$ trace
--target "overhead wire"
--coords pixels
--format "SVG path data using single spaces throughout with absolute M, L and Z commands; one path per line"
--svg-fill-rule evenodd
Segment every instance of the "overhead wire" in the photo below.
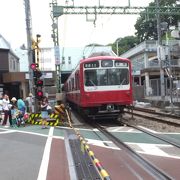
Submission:
M 106 25 L 108 21 L 109 22 L 111 20 L 113 12 L 109 15 L 107 16 L 109 16 L 107 20 L 104 22 L 103 23 L 103 19 L 104 15 L 100 15 L 101 21 L 102 21 L 101 24 L 101 28 L 103 29 L 99 30 L 100 31 L 98 32 L 103 31 L 105 23 Z M 90 55 L 92 53 L 94 48 L 96 47 L 94 45 L 91 50 Z M 119 1 L 120 0 L 116 0 L 115 4 L 117 4 Z M 101 35 L 103 33 L 100 33 L 100 37 Z M 100 4 L 99 3 L 99 5 L 100 5 Z M 114 10 L 115 12 L 115 9 Z
M 107 20 L 104 22 L 102 21 L 101 29 L 96 26 L 95 25 L 91 32 L 89 36 L 88 35 L 88 39 L 87 42 L 94 44 L 94 42 L 92 42 L 93 36 L 93 34 L 97 33 L 98 31 L 101 32 L 103 31 L 104 27 L 105 24 L 106 26 L 107 22 L 109 22 L 111 20 L 113 12 L 109 15 L 109 16 Z M 82 52 L 81 57 L 84 57 L 87 52 L 90 51 L 90 53 L 94 50 L 95 46 L 94 45 L 92 46 L 85 46 Z M 117 2 L 113 3 L 117 5 L 119 1 L 120 4 L 120 0 L 116 0 L 116 1 Z M 66 18 L 65 21 L 64 26 L 66 26 L 67 20 Z M 104 15 L 100 15 L 101 19 L 102 19 Z M 66 36 L 64 33 L 64 42 L 66 37 Z M 99 33 L 99 35 L 100 37 L 102 33 Z M 64 49 L 62 53 L 63 55 L 64 53 Z M 68 4 L 68 1 L 65 2 Z M 100 3 L 99 1 L 99 5 L 100 7 Z
M 85 55 L 87 51 L 91 48 L 90 53 L 89 53 L 90 55 L 93 51 L 95 47 L 94 43 L 93 46 L 85 46 L 83 52 L 83 57 Z M 89 42 L 92 38 L 93 31 L 94 32 L 98 30 L 97 26 L 96 25 L 91 33 L 91 35 L 89 37 Z M 106 22 L 107 24 L 108 20 L 109 22 L 112 16 L 112 14 L 110 14 L 110 17 L 106 20 L 105 24 Z M 104 22 L 102 22 L 102 29 L 103 31 Z M 115 4 L 117 4 L 119 0 L 116 0 Z M 104 15 L 100 15 L 101 20 L 103 16 Z M 100 3 L 99 1 L 99 5 L 100 7 Z M 99 31 L 100 33 L 100 30 Z M 101 36 L 101 33 L 100 34 Z

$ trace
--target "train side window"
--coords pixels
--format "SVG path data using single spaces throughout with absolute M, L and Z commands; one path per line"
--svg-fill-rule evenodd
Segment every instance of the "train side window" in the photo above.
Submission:
M 72 88 L 73 91 L 75 87 L 75 79 L 73 77 L 71 80 Z
M 76 77 L 76 81 L 75 79 L 76 85 L 76 90 L 80 89 L 79 88 L 79 73 L 77 73 L 75 77 Z
M 73 90 L 71 88 L 71 82 L 69 80 L 69 89 L 68 87 L 69 91 Z

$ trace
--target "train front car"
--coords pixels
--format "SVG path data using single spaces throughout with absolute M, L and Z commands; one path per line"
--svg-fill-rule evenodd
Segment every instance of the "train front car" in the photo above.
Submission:
M 112 117 L 117 118 L 123 111 L 124 107 L 131 105 L 133 100 L 132 95 L 132 83 L 131 68 L 131 64 L 130 60 L 117 57 L 105 56 L 97 56 L 99 57 L 94 57 L 83 60 L 80 64 L 80 74 L 82 74 L 81 81 L 81 101 L 80 105 L 83 110 L 88 117 L 98 118 L 103 117 Z

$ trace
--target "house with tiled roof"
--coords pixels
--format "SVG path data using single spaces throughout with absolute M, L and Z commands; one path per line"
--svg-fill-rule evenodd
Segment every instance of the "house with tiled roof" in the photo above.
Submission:
M 11 46 L 9 42 L 0 34 L 0 93 L 7 93 L 10 97 L 14 96 L 18 98 L 19 97 L 23 96 L 24 93 L 25 95 L 25 88 L 24 88 L 28 82 L 29 81 L 25 80 L 25 73 L 21 72 L 20 71 L 20 65 L 19 58 L 14 52 L 11 48 Z

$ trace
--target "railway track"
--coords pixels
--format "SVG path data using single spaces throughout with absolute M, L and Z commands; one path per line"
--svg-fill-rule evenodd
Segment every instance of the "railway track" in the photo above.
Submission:
M 109 131 L 104 127 L 99 124 L 95 124 L 96 128 L 100 131 L 112 141 L 117 146 L 121 149 L 126 151 L 128 154 L 128 155 L 132 157 L 132 159 L 144 165 L 142 166 L 145 167 L 145 170 L 149 170 L 151 174 L 152 173 L 156 175 L 155 179 L 174 179 L 169 174 L 153 163 L 152 163 L 144 157 L 143 157 L 139 154 L 135 152 L 136 151 L 120 139 L 119 136 L 117 136 L 113 135 L 113 133 Z M 143 133 L 143 134 L 147 135 L 152 138 L 159 140 L 163 142 L 167 145 L 171 145 L 172 146 L 178 150 L 180 149 L 180 142 L 163 134 L 155 133 L 152 132 L 145 128 L 141 127 L 134 126 L 126 124 L 126 128 L 128 126 L 132 127 L 131 128 Z M 118 120 L 117 124 L 122 126 L 122 122 L 119 122 Z
M 142 127 L 131 125 L 128 123 L 121 123 L 123 122 L 119 123 L 122 125 L 122 124 L 133 128 L 140 131 L 145 133 L 156 138 L 165 142 L 180 149 L 180 142 L 178 141 L 176 141 L 176 139 L 170 137 L 161 133 L 162 134 L 157 133 L 153 133 L 153 132 Z
M 108 130 L 109 126 L 111 127 L 115 127 L 115 129 L 120 126 L 122 126 L 122 122 L 119 122 L 113 121 L 114 123 L 112 125 L 112 121 L 109 125 L 106 123 L 103 125 L 100 123 L 97 124 L 96 121 L 93 121 L 93 124 L 88 123 L 88 126 L 91 126 L 93 130 L 92 131 L 101 141 L 105 141 L 101 138 L 104 136 L 102 136 L 96 131 L 93 129 L 98 129 L 101 133 L 118 147 L 121 151 L 118 151 L 118 154 L 115 155 L 120 157 L 117 158 L 122 159 L 122 161 L 126 164 L 122 164 L 123 167 L 125 167 L 130 170 L 131 174 L 135 177 L 139 179 L 141 179 L 145 177 L 149 177 L 151 179 L 173 179 L 171 172 L 164 170 L 163 168 L 152 161 L 146 158 L 147 157 L 142 155 L 144 154 L 139 154 L 131 145 L 124 142 L 118 137 L 120 136 L 116 136 L 112 133 L 115 131 Z M 152 137 L 150 138 L 159 139 L 160 141 L 164 141 L 166 145 L 170 145 L 176 148 L 180 149 L 180 144 L 176 143 L 172 139 L 168 139 L 167 137 L 160 136 L 159 134 L 155 134 L 143 128 L 138 127 L 134 126 L 135 127 L 131 126 L 132 128 L 142 132 L 147 134 Z M 109 146 L 106 142 L 103 142 L 105 146 Z M 127 123 L 126 126 L 130 126 Z M 85 121 L 84 126 L 86 123 Z M 145 176 L 143 175 L 146 174 Z
M 141 168 L 145 171 L 151 176 L 156 179 L 164 179 L 168 180 L 173 179 L 173 178 L 161 169 L 159 168 L 137 153 L 125 143 L 115 136 L 112 133 L 108 131 L 103 127 L 99 124 L 95 124 L 94 128 L 95 127 L 113 142 L 118 147 L 125 152 L 126 152 L 127 156 L 127 157 L 131 158 L 131 160 L 137 163 L 137 166 L 141 165 Z
M 175 115 L 165 113 L 161 112 L 156 112 L 155 110 L 142 108 L 134 108 L 133 111 L 125 110 L 124 112 L 127 114 L 131 115 L 132 118 L 134 118 L 134 116 L 141 117 L 145 119 L 147 119 L 158 122 L 164 123 L 172 126 L 179 127 L 180 127 L 180 117 Z

